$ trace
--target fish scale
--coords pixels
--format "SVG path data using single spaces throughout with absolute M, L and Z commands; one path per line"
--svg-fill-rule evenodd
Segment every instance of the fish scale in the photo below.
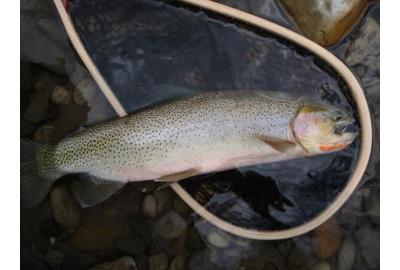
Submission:
M 211 164 L 209 155 L 213 156 L 212 160 L 218 163 L 234 158 L 246 157 L 254 152 L 258 153 L 258 148 L 264 145 L 253 136 L 259 134 L 280 140 L 287 140 L 287 135 L 289 123 L 301 106 L 300 101 L 290 100 L 279 100 L 271 98 L 262 92 L 223 92 L 221 93 L 207 93 L 174 101 L 90 128 L 69 137 L 59 143 L 54 153 L 55 163 L 59 169 L 65 173 L 85 172 L 98 177 L 122 181 L 147 180 L 157 178 L 177 172 L 195 168 L 202 172 L 206 172 L 217 169 Z

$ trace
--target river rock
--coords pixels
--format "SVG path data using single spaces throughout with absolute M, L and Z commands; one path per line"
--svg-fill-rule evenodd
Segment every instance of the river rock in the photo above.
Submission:
M 337 269 L 344 270 L 351 270 L 353 266 L 356 254 L 356 247 L 354 243 L 351 238 L 346 238 L 343 242 L 338 254 L 337 261 Z
M 54 126 L 47 124 L 42 126 L 34 133 L 33 140 L 34 142 L 43 143 L 50 143 L 54 142 L 53 135 L 54 130 Z
M 330 263 L 323 261 L 325 262 L 321 262 L 316 265 L 314 267 L 313 266 L 311 270 L 330 270 L 331 268 L 329 264 Z
M 154 195 L 156 199 L 157 203 L 157 209 L 158 213 L 163 213 L 168 210 L 171 209 L 172 204 L 171 200 L 172 196 L 170 189 L 164 188 L 154 192 Z
M 27 136 L 33 133 L 36 129 L 36 125 L 29 122 L 22 118 L 20 120 L 20 132 L 21 136 Z
M 74 62 L 72 51 L 65 32 L 60 20 L 58 19 L 58 15 L 54 7 L 51 2 L 43 0 L 23 0 L 21 3 L 20 8 L 21 58 L 26 61 L 39 64 L 52 71 L 60 74 L 64 74 L 70 63 Z
M 356 231 L 355 234 L 357 241 L 359 245 L 359 249 L 361 252 L 365 261 L 371 269 L 375 269 L 379 267 L 380 261 L 380 234 L 378 230 L 371 228 L 366 227 Z
M 314 249 L 315 254 L 321 259 L 326 259 L 332 256 L 336 253 L 339 248 L 341 244 L 342 236 L 341 230 L 338 224 L 335 219 L 336 218 L 331 218 L 323 224 L 314 230 L 314 239 L 313 243 Z
M 168 270 L 184 270 L 185 268 L 185 261 L 183 257 L 182 256 L 178 256 L 173 259 L 168 267 Z
M 379 224 L 380 224 L 380 205 L 379 190 L 375 189 L 371 189 L 367 196 L 364 199 L 364 204 L 365 210 L 370 217 L 373 221 L 374 223 Z
M 67 105 L 71 102 L 72 98 L 71 92 L 64 87 L 57 85 L 53 90 L 51 95 L 51 99 L 55 104 L 64 106 Z
M 140 237 L 130 236 L 126 236 L 128 237 L 123 237 L 117 240 L 115 245 L 119 250 L 123 251 L 132 255 L 136 255 L 143 254 L 145 253 L 146 245 L 146 243 L 144 239 Z
M 146 219 L 141 215 L 135 215 L 131 217 L 130 216 L 128 223 L 131 233 L 140 238 L 144 239 L 148 245 L 151 241 L 151 233 L 149 225 Z
M 188 264 L 188 269 L 191 270 L 196 270 L 213 269 L 217 269 L 215 264 L 212 261 L 211 255 L 209 250 L 208 249 L 204 249 L 202 250 L 197 252 L 190 257 Z
M 27 62 L 23 61 L 20 61 L 20 82 L 21 96 L 25 96 L 29 95 L 32 89 L 31 85 L 32 79 L 31 64 Z
M 353 28 L 360 18 L 365 10 L 369 0 L 349 0 L 345 1 L 339 0 L 281 0 L 283 6 L 291 16 L 305 36 L 324 46 L 331 46 L 339 41 Z
M 64 254 L 57 250 L 50 250 L 46 255 L 46 260 L 53 269 L 56 268 L 57 268 L 61 265 L 64 260 Z
M 167 256 L 163 253 L 159 253 L 161 254 L 158 254 L 150 256 L 149 261 L 149 270 L 167 270 L 168 266 L 168 260 Z
M 215 231 L 210 231 L 210 232 L 207 236 L 207 242 L 214 246 L 218 248 L 225 248 L 229 245 L 231 237 L 226 233 L 222 231 L 218 230 L 213 230 Z
M 345 62 L 350 66 L 363 65 L 375 71 L 380 70 L 380 27 L 378 23 L 372 17 L 367 17 L 367 18 L 361 28 L 355 33 L 348 46 L 345 55 Z
M 202 249 L 204 247 L 204 243 L 203 243 L 199 234 L 196 228 L 193 227 L 189 230 L 188 231 L 186 244 L 186 248 L 191 251 L 194 251 Z
M 79 206 L 73 199 L 70 194 L 68 189 L 64 183 L 59 185 L 55 185 L 52 190 L 50 194 L 50 204 L 53 216 L 57 223 L 59 223 L 66 231 L 71 232 L 79 225 L 81 217 L 81 210 Z
M 86 104 L 87 104 L 87 102 L 81 91 L 77 88 L 76 87 L 73 91 L 73 100 L 78 106 L 82 106 Z M 79 86 L 82 87 L 82 86 L 83 85 Z
M 154 231 L 158 236 L 169 239 L 176 238 L 182 234 L 185 231 L 186 227 L 186 223 L 184 219 L 177 213 L 173 210 L 170 210 L 161 216 L 156 222 L 154 226 Z
M 153 218 L 157 216 L 157 202 L 155 196 L 152 194 L 147 194 L 144 198 L 142 204 L 142 214 L 148 217 Z
M 93 267 L 88 270 L 138 270 L 136 266 L 135 261 L 132 257 L 128 256 L 126 256 L 113 261 L 103 263 Z
M 179 213 L 179 214 L 186 215 L 188 214 L 193 210 L 178 196 L 177 195 L 174 199 L 174 203 L 173 201 L 175 211 Z
M 37 92 L 33 98 L 29 103 L 26 108 L 23 115 L 25 120 L 32 123 L 39 123 L 45 119 L 49 105 L 49 97 L 47 93 L 40 91 L 41 92 Z

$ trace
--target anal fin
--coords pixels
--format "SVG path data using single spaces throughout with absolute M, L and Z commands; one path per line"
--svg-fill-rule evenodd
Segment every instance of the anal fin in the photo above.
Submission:
M 101 203 L 110 197 L 123 187 L 126 183 L 122 182 L 112 181 L 107 179 L 103 179 L 88 175 L 83 175 L 80 179 L 74 180 L 71 184 L 71 190 L 72 194 L 78 203 L 83 207 L 91 207 Z
M 194 176 L 198 174 L 200 170 L 198 169 L 190 169 L 184 171 L 168 175 L 160 177 L 160 178 L 153 181 L 162 182 L 176 182 L 190 177 Z

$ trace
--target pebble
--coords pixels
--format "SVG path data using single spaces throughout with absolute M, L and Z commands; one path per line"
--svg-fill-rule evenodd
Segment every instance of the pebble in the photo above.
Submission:
M 155 196 L 152 194 L 147 194 L 144 198 L 142 204 L 142 211 L 143 215 L 148 217 L 153 218 L 157 216 L 157 202 Z
M 31 64 L 29 62 L 21 61 L 20 62 L 20 82 L 21 96 L 25 96 L 29 94 L 30 94 L 31 90 L 32 72 Z
M 83 106 L 88 103 L 87 102 L 81 91 L 77 88 L 76 87 L 73 91 L 72 97 L 73 95 L 73 101 L 74 101 L 76 105 L 81 106 Z
M 129 236 L 128 237 L 124 237 L 117 240 L 115 246 L 120 250 L 124 252 L 128 253 L 132 255 L 144 254 L 145 252 L 146 247 L 146 243 L 144 239 L 139 237 L 135 237 Z
M 154 226 L 154 232 L 159 236 L 169 239 L 176 238 L 182 234 L 185 231 L 186 227 L 186 223 L 184 219 L 177 213 L 173 210 L 170 210 L 161 216 L 156 222 Z
M 50 250 L 46 255 L 46 260 L 53 269 L 59 267 L 62 263 L 64 260 L 64 254 L 57 250 Z
M 125 256 L 127 257 L 122 257 L 116 260 L 108 262 L 105 262 L 89 269 L 90 270 L 138 270 L 136 266 L 135 260 L 131 257 L 129 256 Z
M 131 233 L 138 237 L 144 239 L 148 245 L 151 241 L 151 233 L 148 222 L 146 220 L 142 215 L 134 215 L 129 218 L 128 223 Z
M 43 92 L 38 92 L 29 103 L 26 108 L 23 115 L 25 120 L 27 120 L 27 121 L 35 124 L 39 123 L 45 119 L 49 105 L 49 98 L 47 94 Z
M 224 232 L 220 231 L 211 231 L 207 236 L 207 241 L 212 245 L 218 248 L 225 248 L 229 246 L 230 238 L 230 236 Z
M 338 250 L 341 244 L 342 237 L 342 233 L 340 228 L 334 217 L 333 217 L 320 226 L 314 230 L 314 242 L 313 240 L 314 250 L 315 254 L 321 259 L 326 259 L 333 256 Z
M 66 231 L 71 232 L 79 225 L 81 217 L 81 210 L 79 206 L 72 198 L 66 185 L 64 183 L 59 185 L 55 185 L 52 190 L 50 194 L 50 203 L 52 214 L 57 223 L 59 223 Z
M 208 249 L 204 249 L 200 251 L 199 251 L 192 255 L 191 256 L 188 263 L 188 269 L 191 270 L 196 270 L 213 269 L 217 269 L 215 264 L 211 262 L 211 255 L 209 250 Z
M 156 199 L 157 203 L 157 209 L 158 213 L 163 213 L 168 210 L 171 209 L 172 204 L 171 199 L 172 195 L 170 189 L 164 188 L 154 192 L 154 195 Z
M 193 210 L 178 196 L 176 196 L 173 203 L 175 211 L 179 213 L 180 214 L 184 215 L 188 214 Z
M 35 132 L 36 128 L 36 125 L 29 122 L 22 118 L 20 120 L 20 132 L 21 136 L 26 136 L 31 134 Z
M 51 95 L 51 99 L 55 104 L 64 106 L 69 104 L 71 102 L 72 98 L 71 92 L 64 87 L 62 86 L 57 85 L 53 90 Z
M 367 227 L 356 231 L 355 234 L 359 247 L 364 259 L 369 267 L 369 268 L 374 269 L 378 269 L 380 262 L 380 234 L 379 230 Z
M 356 254 L 356 247 L 354 243 L 351 238 L 346 238 L 343 242 L 341 247 L 338 253 L 337 262 L 337 269 L 344 270 L 351 270 L 353 266 L 355 260 Z
M 167 256 L 163 253 L 158 254 L 154 255 L 153 255 L 149 257 L 149 261 L 148 266 L 149 266 L 149 270 L 167 270 L 168 266 L 168 260 Z
M 171 262 L 168 268 L 168 270 L 184 270 L 185 268 L 185 261 L 183 257 L 181 256 L 177 256 L 179 257 L 175 257 Z
M 304 34 L 304 35 L 323 46 L 331 46 L 339 41 L 354 27 L 363 13 L 369 1 L 367 0 L 348 0 L 344 1 L 340 0 L 281 0 L 282 5 L 290 15 Z
M 189 229 L 187 235 L 186 248 L 191 251 L 194 251 L 202 249 L 204 246 L 204 245 L 196 228 L 192 227 L 193 228 Z
M 50 143 L 54 142 L 53 135 L 54 130 L 54 126 L 47 124 L 42 126 L 34 133 L 33 140 L 34 142 L 43 143 Z
M 364 199 L 364 204 L 365 210 L 366 212 L 375 224 L 380 224 L 380 207 L 379 190 L 375 189 L 371 189 Z
M 312 268 L 311 270 L 330 270 L 331 268 L 328 262 L 326 262 L 324 261 L 319 263 L 313 267 Z M 337 268 L 341 270 L 343 269 Z
M 380 70 L 380 63 L 379 59 L 380 55 L 380 27 L 378 23 L 372 17 L 367 17 L 364 24 L 362 26 L 355 34 L 355 38 L 352 39 L 347 47 L 348 48 L 345 54 L 345 62 L 350 66 L 361 64 L 373 70 Z

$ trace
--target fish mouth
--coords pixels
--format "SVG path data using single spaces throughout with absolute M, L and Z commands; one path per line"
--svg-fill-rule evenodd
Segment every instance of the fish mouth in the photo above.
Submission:
M 334 133 L 337 135 L 347 137 L 346 141 L 351 141 L 351 142 L 359 135 L 360 129 L 353 117 L 347 117 L 335 123 Z

